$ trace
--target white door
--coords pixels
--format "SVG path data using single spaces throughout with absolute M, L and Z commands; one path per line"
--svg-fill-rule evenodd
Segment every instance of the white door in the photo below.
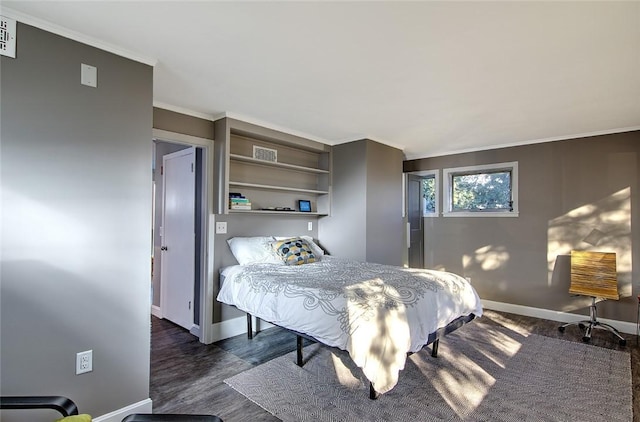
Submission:
M 161 237 L 162 241 L 161 250 L 161 311 L 163 317 L 187 329 L 191 329 L 193 324 L 193 308 L 195 277 L 195 149 L 193 147 L 163 156 L 163 204 Z

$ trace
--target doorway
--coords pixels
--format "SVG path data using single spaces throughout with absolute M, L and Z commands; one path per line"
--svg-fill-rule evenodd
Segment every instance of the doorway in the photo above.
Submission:
M 186 328 L 204 343 L 211 337 L 210 330 L 212 322 L 212 306 L 207 299 L 212 296 L 213 280 L 208 250 L 213 250 L 211 243 L 213 239 L 209 232 L 210 223 L 208 218 L 212 209 L 212 199 L 208 192 L 208 180 L 212 180 L 213 166 L 213 141 L 211 140 L 154 129 L 153 144 L 153 186 L 152 269 L 151 292 L 152 306 L 151 313 L 160 318 L 165 318 Z M 166 267 L 169 260 L 163 263 L 172 250 L 162 251 L 163 247 L 172 248 L 170 244 L 165 244 L 162 234 L 171 236 L 171 233 L 164 232 L 163 221 L 163 195 L 165 190 L 163 184 L 163 157 L 174 157 L 187 156 L 192 151 L 194 168 L 193 179 L 193 205 L 191 213 L 187 220 L 191 219 L 192 223 L 186 222 L 186 228 L 191 224 L 192 228 L 181 229 L 190 242 L 188 248 L 193 249 L 192 258 L 184 258 L 177 268 Z M 163 282 L 173 272 L 180 273 L 181 282 L 167 289 Z M 182 244 L 176 247 L 182 251 L 186 247 Z M 177 313 L 173 306 L 175 302 L 179 304 Z M 190 173 L 190 162 L 187 167 Z
M 408 265 L 412 268 L 425 268 L 425 243 L 429 237 L 426 232 L 425 221 L 426 217 L 439 217 L 439 192 L 440 188 L 439 183 L 439 170 L 427 170 L 407 174 L 406 184 L 408 236 Z
M 409 228 L 408 230 L 409 240 L 408 263 L 410 268 L 424 268 L 424 239 L 423 222 L 422 199 L 422 177 L 410 173 L 407 178 L 407 216 Z

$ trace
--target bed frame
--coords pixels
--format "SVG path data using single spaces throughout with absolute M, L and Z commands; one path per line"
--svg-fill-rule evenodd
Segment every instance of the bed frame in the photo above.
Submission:
M 447 325 L 430 334 L 427 343 L 423 345 L 423 349 L 431 344 L 431 356 L 436 358 L 438 354 L 439 339 L 454 331 L 475 318 L 474 314 L 469 315 L 459 317 Z M 270 322 L 270 323 L 286 330 L 296 335 L 296 345 L 297 357 L 296 364 L 300 367 L 304 366 L 303 351 L 303 338 L 322 345 L 323 343 L 312 337 L 296 331 L 279 326 Z M 253 332 L 252 315 L 246 312 L 247 322 L 247 333 L 248 339 L 253 339 Z M 369 386 L 369 398 L 373 400 L 378 398 L 380 394 L 374 390 L 372 383 L 370 381 Z M 413 352 L 408 352 L 408 357 Z

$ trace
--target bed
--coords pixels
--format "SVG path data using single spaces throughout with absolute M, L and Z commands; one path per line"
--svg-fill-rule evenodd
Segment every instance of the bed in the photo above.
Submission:
M 439 338 L 466 322 L 482 315 L 482 307 L 476 291 L 463 277 L 447 272 L 407 268 L 341 259 L 326 255 L 308 236 L 282 239 L 272 237 L 230 238 L 229 245 L 239 264 L 226 267 L 221 271 L 221 287 L 216 300 L 237 308 L 251 315 L 329 346 L 346 350 L 370 382 L 371 398 L 389 391 L 397 384 L 399 371 L 404 368 L 407 355 L 419 351 L 430 344 L 435 357 Z M 301 358 L 302 342 L 298 336 L 298 364 L 302 365 Z

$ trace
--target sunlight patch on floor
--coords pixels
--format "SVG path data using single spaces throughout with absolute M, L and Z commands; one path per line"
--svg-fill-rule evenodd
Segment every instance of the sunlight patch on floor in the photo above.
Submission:
M 475 352 L 482 354 L 490 361 L 481 366 L 476 362 L 477 358 L 457 353 L 454 349 L 447 347 L 446 343 L 441 344 L 439 353 L 453 365 L 454 370 L 436 370 L 436 377 L 432 377 L 434 362 L 428 358 L 411 357 L 413 361 L 425 376 L 425 382 L 430 382 L 445 401 L 458 416 L 464 417 L 474 411 L 482 402 L 496 382 L 495 372 L 507 367 L 510 359 L 518 353 L 522 345 L 519 341 L 505 334 L 488 330 L 480 341 L 473 340 L 475 345 Z

